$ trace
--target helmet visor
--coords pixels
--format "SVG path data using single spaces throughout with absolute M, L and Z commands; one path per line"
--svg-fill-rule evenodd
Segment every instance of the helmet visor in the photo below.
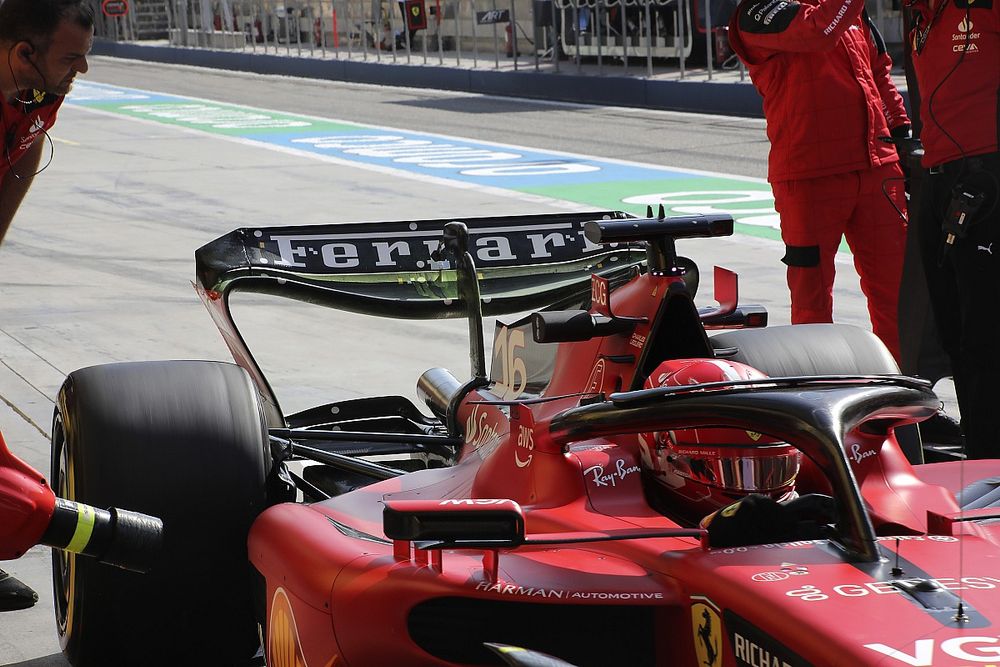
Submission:
M 674 471 L 681 476 L 706 485 L 730 491 L 743 493 L 776 491 L 792 485 L 800 468 L 801 454 L 796 448 L 786 444 L 763 445 L 754 447 L 721 445 L 707 446 L 695 446 L 668 444 L 668 459 Z

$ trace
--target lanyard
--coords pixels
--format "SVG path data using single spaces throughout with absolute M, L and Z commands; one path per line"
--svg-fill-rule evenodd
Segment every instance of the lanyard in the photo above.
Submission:
M 941 15 L 949 0 L 938 0 L 938 5 L 929 21 L 923 27 L 918 24 L 915 28 L 915 32 L 914 49 L 918 55 L 921 53 L 925 44 L 926 40 L 931 29 Z M 922 14 L 917 15 L 922 19 Z

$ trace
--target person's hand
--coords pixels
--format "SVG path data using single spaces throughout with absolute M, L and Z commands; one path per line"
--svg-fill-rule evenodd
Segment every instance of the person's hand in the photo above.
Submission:
M 908 182 L 910 175 L 910 149 L 912 141 L 910 124 L 903 124 L 895 127 L 890 130 L 891 138 L 897 152 L 900 166 L 903 172 L 904 177 Z

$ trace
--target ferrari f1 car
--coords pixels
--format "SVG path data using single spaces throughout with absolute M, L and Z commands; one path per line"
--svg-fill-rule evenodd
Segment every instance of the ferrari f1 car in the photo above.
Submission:
M 698 267 L 675 253 L 675 240 L 732 234 L 728 216 L 666 218 L 651 211 L 645 219 L 609 212 L 237 230 L 197 250 L 197 287 L 237 363 L 179 361 L 114 364 L 72 372 L 60 392 L 53 432 L 53 476 L 63 497 L 101 507 L 125 506 L 164 520 L 164 550 L 149 575 L 138 575 L 57 552 L 54 567 L 58 629 L 70 663 L 81 665 L 238 665 L 265 662 L 272 667 L 528 664 L 753 666 L 830 665 L 964 665 L 1000 662 L 1000 460 L 924 463 L 917 424 L 935 414 L 940 404 L 927 382 L 902 376 L 884 346 L 866 330 L 832 325 L 768 327 L 765 309 L 738 304 L 735 273 L 715 269 L 715 305 L 697 307 Z M 439 367 L 425 371 L 416 384 L 423 407 L 399 396 L 345 400 L 286 415 L 230 315 L 230 295 L 242 291 L 273 294 L 356 312 L 399 318 L 468 318 L 471 368 L 468 378 Z M 492 354 L 485 355 L 483 316 L 517 316 L 496 328 Z

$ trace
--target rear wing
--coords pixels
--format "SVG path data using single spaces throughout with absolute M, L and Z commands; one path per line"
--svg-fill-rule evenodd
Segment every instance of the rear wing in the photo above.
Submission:
M 435 258 L 444 227 L 451 219 L 238 229 L 200 248 L 196 253 L 197 282 L 201 289 L 225 295 L 236 290 L 271 294 L 350 311 L 395 318 L 426 319 L 465 317 L 466 311 L 458 299 L 458 283 L 455 267 L 448 261 Z M 469 229 L 470 247 L 477 266 L 485 316 L 528 311 L 589 293 L 591 273 L 603 275 L 629 269 L 645 259 L 644 245 L 624 243 L 610 246 L 591 242 L 584 233 L 584 223 L 600 219 L 625 219 L 629 215 L 614 211 L 460 219 Z
M 432 319 L 465 317 L 468 311 L 459 296 L 459 277 L 453 262 L 436 253 L 447 224 L 457 220 L 447 219 L 238 229 L 196 250 L 196 287 L 237 363 L 249 372 L 261 395 L 270 427 L 284 427 L 284 418 L 274 393 L 231 317 L 229 295 L 241 291 L 268 294 L 364 314 L 407 319 Z M 475 259 L 484 315 L 494 316 L 589 300 L 592 273 L 612 278 L 630 273 L 646 259 L 645 244 L 624 242 L 602 245 L 589 240 L 584 232 L 585 222 L 597 220 L 620 220 L 632 217 L 616 210 L 519 216 L 501 216 L 460 219 L 469 229 L 469 251 Z

